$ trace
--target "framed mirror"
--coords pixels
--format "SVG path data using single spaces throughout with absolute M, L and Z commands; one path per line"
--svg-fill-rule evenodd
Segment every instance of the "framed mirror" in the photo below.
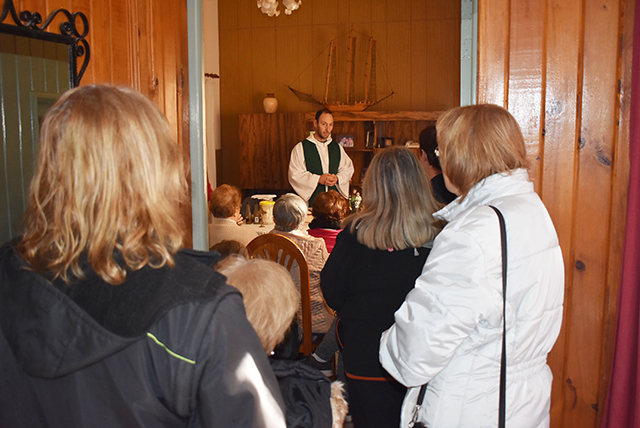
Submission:
M 16 11 L 12 0 L 5 0 L 0 19 L 0 131 L 2 147 L 0 154 L 0 243 L 4 243 L 19 233 L 19 222 L 26 205 L 28 188 L 34 169 L 38 148 L 38 134 L 41 119 L 62 93 L 69 89 L 79 85 L 90 59 L 90 48 L 85 38 L 89 30 L 89 22 L 82 12 L 72 13 L 64 9 L 56 9 L 44 21 L 38 12 Z M 56 23 L 59 34 L 46 31 Z

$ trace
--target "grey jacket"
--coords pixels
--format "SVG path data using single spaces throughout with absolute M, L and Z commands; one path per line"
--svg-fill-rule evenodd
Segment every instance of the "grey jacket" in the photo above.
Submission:
M 11 245 L 7 243 L 0 251 L 0 396 L 0 427 L 285 427 L 283 405 L 278 385 L 257 337 L 246 318 L 240 293 L 225 283 L 224 277 L 208 267 L 218 254 L 183 250 L 176 254 L 176 267 L 146 268 L 127 274 L 127 280 L 119 286 L 108 285 L 93 273 L 69 286 L 59 281 L 51 281 L 32 271 Z

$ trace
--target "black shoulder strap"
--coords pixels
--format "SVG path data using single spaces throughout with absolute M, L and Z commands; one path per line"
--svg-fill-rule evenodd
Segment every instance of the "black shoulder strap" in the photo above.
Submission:
M 507 252 L 506 229 L 505 221 L 503 216 L 499 209 L 490 205 L 490 206 L 496 213 L 499 219 L 501 235 L 502 259 L 503 307 L 503 326 L 502 349 L 501 365 L 500 384 L 499 417 L 499 428 L 504 428 L 506 420 L 505 414 L 506 408 L 506 296 L 507 274 Z
M 503 324 L 502 347 L 500 382 L 499 413 L 499 428 L 505 428 L 506 420 L 506 336 L 506 296 L 507 274 L 507 245 L 506 226 L 504 218 L 500 210 L 493 206 L 489 205 L 496 213 L 499 220 L 501 237 L 502 261 L 502 274 L 503 314 Z M 412 419 L 409 424 L 410 428 L 418 426 L 418 413 L 422 406 L 427 387 L 427 383 L 421 386 L 414 410 Z

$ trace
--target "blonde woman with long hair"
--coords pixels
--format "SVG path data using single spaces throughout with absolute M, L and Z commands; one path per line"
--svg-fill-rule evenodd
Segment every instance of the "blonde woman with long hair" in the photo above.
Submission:
M 407 390 L 387 374 L 378 361 L 378 345 L 381 333 L 392 325 L 394 312 L 398 309 L 420 273 L 430 250 L 431 243 L 439 231 L 431 214 L 438 208 L 433 197 L 429 180 L 417 157 L 409 149 L 393 147 L 380 152 L 373 158 L 364 180 L 362 192 L 363 211 L 346 218 L 343 231 L 338 235 L 335 246 L 321 274 L 321 285 L 327 304 L 338 313 L 337 332 L 343 358 L 349 397 L 349 404 L 355 427 L 399 427 L 401 403 Z
M 67 427 L 285 426 L 281 396 L 259 340 L 245 316 L 240 293 L 226 284 L 223 276 L 208 267 L 215 259 L 214 255 L 181 249 L 187 231 L 178 207 L 188 202 L 188 166 L 165 118 L 149 99 L 130 89 L 107 86 L 83 86 L 64 93 L 46 115 L 42 124 L 38 159 L 30 189 L 22 236 L 0 247 L 0 426 L 46 426 L 52 424 Z

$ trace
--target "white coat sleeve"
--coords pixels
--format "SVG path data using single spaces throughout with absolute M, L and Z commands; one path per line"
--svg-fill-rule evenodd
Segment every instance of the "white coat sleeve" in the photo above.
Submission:
M 461 345 L 483 319 L 491 319 L 491 324 L 500 325 L 502 307 L 495 308 L 496 299 L 501 303 L 501 297 L 496 295 L 495 285 L 499 278 L 494 278 L 489 286 L 487 279 L 485 253 L 467 232 L 445 228 L 437 238 L 421 274 L 416 281 L 416 286 L 407 296 L 404 303 L 395 314 L 395 324 L 381 335 L 379 356 L 381 364 L 394 378 L 407 387 L 419 386 L 431 380 L 447 366 Z
M 295 192 L 306 201 L 308 201 L 317 187 L 320 176 L 307 171 L 302 143 L 300 141 L 293 149 L 291 153 L 288 174 L 289 181 Z
M 349 197 L 349 186 L 354 170 L 353 162 L 342 147 L 340 145 L 341 157 L 337 175 L 338 181 L 337 187 L 342 196 L 348 199 Z

